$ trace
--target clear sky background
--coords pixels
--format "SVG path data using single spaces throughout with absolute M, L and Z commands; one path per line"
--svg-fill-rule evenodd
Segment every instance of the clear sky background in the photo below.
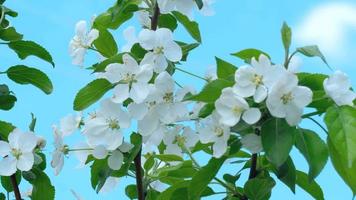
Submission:
M 285 20 L 293 29 L 293 48 L 304 45 L 313 44 L 318 44 L 326 56 L 329 63 L 333 68 L 341 70 L 349 74 L 355 87 L 356 78 L 356 3 L 352 1 L 342 1 L 300 0 L 296 1 L 256 0 L 217 0 L 213 7 L 217 14 L 212 17 L 203 17 L 197 13 L 194 18 L 199 22 L 204 44 L 192 53 L 183 68 L 198 74 L 203 74 L 207 66 L 214 64 L 214 55 L 241 66 L 242 62 L 228 55 L 245 48 L 257 48 L 268 52 L 276 63 L 282 62 L 284 54 L 280 36 L 280 26 Z M 38 90 L 30 86 L 15 86 L 2 75 L 0 81 L 9 84 L 18 97 L 18 101 L 14 109 L 10 112 L 0 112 L 1 120 L 10 121 L 25 131 L 30 121 L 30 113 L 33 112 L 38 117 L 37 132 L 49 140 L 46 149 L 47 155 L 53 150 L 51 125 L 58 122 L 60 118 L 72 112 L 72 103 L 77 91 L 94 78 L 90 72 L 71 65 L 71 59 L 68 54 L 68 42 L 74 34 L 74 27 L 76 22 L 81 19 L 90 20 L 94 14 L 99 14 L 113 4 L 114 0 L 65 0 L 59 1 L 37 0 L 24 1 L 18 0 L 8 0 L 7 6 L 19 12 L 19 17 L 12 21 L 18 31 L 25 34 L 25 39 L 36 41 L 46 47 L 52 55 L 57 66 L 53 70 L 50 65 L 35 58 L 19 61 L 15 54 L 0 46 L 0 70 L 16 64 L 24 64 L 37 67 L 48 73 L 54 84 L 54 91 L 52 95 L 46 96 Z M 61 174 L 56 178 L 49 167 L 47 171 L 56 187 L 56 200 L 74 199 L 69 190 L 73 189 L 87 200 L 110 200 L 125 199 L 124 190 L 126 184 L 133 181 L 123 179 L 113 193 L 98 195 L 91 189 L 89 168 L 81 169 L 75 169 L 77 162 L 75 158 L 65 159 L 66 164 Z M 342 199 L 352 199 L 352 192 L 337 175 L 329 161 L 324 170 L 317 179 L 324 191 L 325 199 L 329 200 Z M 279 182 L 273 190 L 272 200 L 288 199 L 293 200 L 302 200 L 313 199 L 306 193 L 298 187 L 294 196 L 285 185 Z M 331 73 L 319 59 L 303 58 L 303 65 L 301 71 Z M 298 151 L 294 149 L 292 153 L 295 164 L 298 169 L 307 172 L 308 168 L 305 160 L 300 156 Z M 202 82 L 178 73 L 176 77 L 180 83 L 195 85 L 196 89 L 201 87 Z M 188 42 L 194 42 L 181 27 L 176 34 L 176 39 Z M 317 127 L 306 121 L 301 126 L 316 130 L 323 139 L 326 135 Z M 119 42 L 119 46 L 123 47 L 122 29 L 113 33 Z M 94 63 L 97 57 L 93 54 L 89 54 L 86 60 L 86 67 Z M 225 168 L 230 171 L 239 171 L 240 166 L 235 165 Z M 130 25 L 138 26 L 135 19 L 123 25 L 123 29 Z M 78 135 L 67 141 L 70 145 L 78 142 Z M 28 185 L 22 184 L 21 189 L 26 190 Z M 222 199 L 218 196 L 209 199 Z

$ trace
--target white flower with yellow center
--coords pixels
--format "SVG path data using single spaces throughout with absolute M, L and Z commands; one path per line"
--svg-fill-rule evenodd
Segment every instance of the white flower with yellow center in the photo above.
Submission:
M 250 108 L 249 105 L 244 98 L 241 97 L 234 92 L 233 88 L 224 88 L 220 97 L 215 103 L 216 112 L 219 114 L 220 118 L 219 122 L 227 126 L 231 127 L 235 125 L 240 121 L 241 117 L 245 122 L 249 124 L 253 124 L 257 122 L 261 117 L 261 113 L 259 109 L 257 108 Z
M 288 73 L 278 81 L 272 88 L 268 96 L 266 103 L 267 107 L 270 112 L 272 116 L 279 118 L 286 118 L 289 125 L 294 126 L 300 122 L 304 107 L 311 103 L 313 94 L 309 88 L 302 86 L 298 86 L 298 80 L 297 76 L 291 73 Z
M 178 11 L 190 17 L 192 16 L 193 9 L 196 8 L 197 8 L 196 2 L 193 0 L 157 0 L 161 13 L 165 13 L 164 14 L 174 11 Z
M 166 154 L 172 154 L 177 155 L 182 157 L 183 153 L 187 150 L 189 150 L 196 145 L 196 144 L 199 140 L 199 136 L 189 127 L 176 126 L 173 129 L 166 133 L 164 139 L 163 137 L 163 141 L 166 146 L 166 148 L 164 152 Z

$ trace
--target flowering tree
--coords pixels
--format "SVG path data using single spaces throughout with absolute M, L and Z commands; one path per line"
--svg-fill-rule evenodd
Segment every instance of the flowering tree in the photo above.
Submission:
M 330 156 L 335 169 L 356 195 L 356 137 L 354 133 L 356 126 L 355 92 L 351 91 L 351 83 L 346 74 L 336 70 L 331 76 L 299 72 L 294 55 L 300 54 L 310 57 L 319 57 L 330 68 L 317 46 L 307 46 L 291 51 L 292 30 L 284 22 L 281 33 L 285 54 L 283 64 L 275 64 L 267 53 L 257 49 L 247 49 L 231 54 L 247 63 L 239 67 L 216 57 L 216 69 L 203 76 L 194 74 L 181 68 L 191 51 L 201 44 L 199 26 L 192 18 L 197 9 L 204 15 L 212 15 L 211 0 L 118 0 L 113 6 L 95 18 L 89 26 L 85 21 L 78 22 L 69 49 L 75 65 L 83 66 L 87 50 L 99 53 L 100 60 L 87 69 L 95 75 L 95 79 L 79 91 L 74 100 L 74 108 L 78 113 L 61 118 L 59 126 L 53 126 L 55 145 L 51 164 L 57 176 L 63 168 L 65 156 L 76 155 L 81 167 L 90 166 L 92 188 L 98 192 L 108 191 L 113 188 L 121 177 L 135 178 L 137 184 L 125 186 L 126 195 L 131 199 L 200 199 L 207 196 L 220 195 L 229 200 L 260 200 L 269 199 L 273 188 L 278 180 L 295 192 L 296 184 L 316 199 L 325 199 L 322 190 L 315 179 L 321 172 Z M 42 164 L 26 163 L 26 169 L 18 158 L 24 155 L 41 155 L 34 144 L 25 144 L 36 139 L 18 139 L 23 136 L 34 138 L 33 134 L 20 134 L 18 130 L 10 129 L 9 143 L 0 143 L 0 150 L 5 160 L 14 157 L 14 168 L 0 166 L 4 177 L 18 173 L 31 183 L 37 182 L 51 188 L 47 178 L 38 179 Z M 133 27 L 126 29 L 123 34 L 127 42 L 120 51 L 112 33 L 136 14 L 142 28 L 137 36 Z M 173 78 L 177 71 L 206 81 L 200 92 L 191 87 L 181 85 Z M 310 167 L 308 173 L 297 170 L 289 153 L 294 145 L 303 156 Z M 179 23 L 183 26 L 196 42 L 191 44 L 175 40 L 173 34 Z M 301 127 L 302 120 L 311 120 L 323 129 L 328 136 L 325 143 L 315 131 Z M 64 140 L 79 130 L 84 139 L 73 147 L 66 144 Z M 54 192 L 47 196 L 36 197 L 36 183 L 30 199 L 54 199 Z M 244 164 L 241 169 L 225 171 L 222 167 L 237 164 Z M 241 186 L 235 182 L 247 176 L 247 180 Z M 323 118 L 326 128 L 314 117 Z M 210 159 L 196 159 L 197 156 Z
M 22 131 L 11 123 L 0 120 L 0 168 L 1 184 L 7 193 L 7 198 L 4 193 L 0 193 L 0 199 L 10 199 L 9 193 L 13 192 L 16 199 L 21 199 L 21 194 L 18 186 L 23 178 L 33 186 L 32 195 L 32 199 L 54 199 L 54 188 L 51 184 L 50 180 L 44 171 L 46 167 L 46 156 L 42 151 L 46 144 L 44 138 L 35 134 L 36 119 L 32 113 L 32 120 L 27 131 Z M 54 63 L 50 54 L 42 47 L 33 41 L 23 40 L 23 35 L 17 32 L 15 28 L 10 25 L 9 17 L 17 17 L 18 13 L 3 5 L 5 1 L 3 0 L 0 3 L 0 9 L 1 13 L 0 18 L 0 44 L 7 46 L 16 53 L 20 60 L 26 59 L 29 56 L 35 56 L 49 63 L 54 67 Z M 16 65 L 5 69 L 1 69 L 0 75 L 5 75 L 12 81 L 20 85 L 30 84 L 40 89 L 46 94 L 50 94 L 53 89 L 52 83 L 45 73 L 35 68 L 23 65 Z M 15 93 L 7 85 L 2 82 L 0 85 L 0 110 L 5 111 L 11 110 L 14 106 L 17 100 Z

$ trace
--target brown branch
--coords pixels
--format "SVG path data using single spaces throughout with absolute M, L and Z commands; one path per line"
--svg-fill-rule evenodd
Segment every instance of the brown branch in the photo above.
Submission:
M 141 165 L 141 149 L 137 155 L 134 160 L 136 175 L 136 183 L 138 198 L 138 200 L 144 200 L 145 198 L 145 194 L 143 186 L 143 179 Z
M 154 8 L 154 12 L 153 15 L 151 19 L 151 28 L 152 30 L 156 30 L 158 26 L 158 22 L 160 13 L 160 9 L 159 8 L 158 3 L 156 3 Z
M 12 184 L 15 196 L 15 199 L 18 200 L 22 200 L 20 190 L 19 192 L 18 184 L 16 178 L 16 174 L 14 174 L 10 176 L 11 184 Z
M 257 175 L 257 154 L 253 154 L 251 158 L 251 164 L 249 176 L 249 180 L 255 178 Z

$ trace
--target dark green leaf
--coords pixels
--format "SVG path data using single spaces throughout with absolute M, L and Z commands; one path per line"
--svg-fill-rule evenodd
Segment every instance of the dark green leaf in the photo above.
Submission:
M 182 157 L 175 155 L 161 154 L 163 155 L 157 155 L 153 156 L 160 160 L 166 162 L 180 161 L 184 161 Z
M 298 129 L 298 134 L 296 134 L 296 142 L 295 144 L 298 149 L 302 154 L 307 161 L 309 165 L 309 179 L 311 180 L 317 177 L 324 167 L 327 162 L 328 158 L 328 150 L 327 146 L 321 138 L 314 132 L 310 130 L 304 129 Z
M 202 0 L 195 0 L 196 3 L 199 9 L 202 9 L 204 5 Z
M 77 94 L 74 101 L 74 110 L 79 111 L 83 110 L 87 108 L 91 105 L 96 102 L 108 91 L 113 88 L 113 86 L 108 80 L 104 79 L 96 79 L 80 90 Z
M 200 109 L 199 114 L 199 118 L 205 118 L 210 115 L 212 114 L 212 113 L 215 109 L 215 105 L 212 103 L 210 103 L 205 105 Z
M 13 41 L 22 40 L 23 36 L 22 34 L 17 33 L 15 28 L 14 27 L 10 27 L 6 29 L 0 29 L 0 39 L 6 41 Z
M 0 95 L 0 110 L 10 110 L 14 105 L 17 100 L 17 98 L 15 96 L 11 95 Z
M 297 52 L 298 52 L 308 57 L 317 57 L 321 58 L 324 63 L 330 68 L 330 67 L 327 62 L 326 59 L 319 49 L 318 46 L 314 45 L 310 45 L 312 46 L 306 46 L 298 48 L 297 47 Z
M 209 103 L 213 103 L 220 97 L 221 93 L 224 88 L 232 86 L 234 83 L 230 81 L 222 79 L 217 79 L 213 81 L 208 83 L 202 90 L 199 94 L 195 95 L 192 96 L 184 100 L 190 100 L 204 102 Z
M 221 59 L 217 57 L 216 56 L 217 73 L 218 78 L 232 80 L 234 80 L 234 76 L 237 69 L 237 67 L 232 64 Z
M 111 33 L 106 29 L 102 28 L 100 29 L 99 30 L 99 37 L 94 41 L 94 45 L 100 53 L 101 54 L 105 57 L 109 58 L 116 55 L 118 51 L 118 48 L 115 40 Z
M 33 169 L 32 171 L 35 173 L 36 176 L 37 177 L 30 182 L 33 186 L 33 188 L 31 198 L 33 200 L 44 200 L 42 199 L 50 200 L 54 200 L 55 198 L 55 189 L 53 185 L 51 183 L 49 178 L 44 172 L 39 170 Z
M 180 46 L 182 50 L 182 54 L 183 54 L 181 61 L 186 61 L 190 52 L 191 51 L 196 48 L 200 45 L 199 43 L 195 43 L 189 44 L 183 42 L 177 41 L 176 41 Z
M 249 49 L 245 49 L 235 53 L 230 54 L 234 56 L 235 56 L 243 60 L 247 63 L 250 63 L 251 59 L 254 58 L 257 60 L 258 60 L 260 55 L 263 54 L 270 58 L 270 56 L 266 53 L 260 50 L 251 48 Z
M 303 172 L 299 171 L 297 171 L 296 176 L 296 181 L 297 185 L 307 192 L 313 197 L 317 200 L 324 200 L 324 197 L 323 192 L 318 184 L 313 180 L 310 182 L 308 178 L 308 175 Z
M 9 47 L 15 51 L 20 59 L 24 59 L 28 57 L 29 56 L 35 56 L 43 60 L 48 62 L 54 67 L 55 65 L 51 56 L 47 50 L 38 44 L 32 41 L 24 41 L 20 40 L 22 41 L 13 41 L 8 44 Z
M 223 156 L 223 157 L 216 159 L 218 158 L 213 158 L 209 161 L 207 165 L 201 168 L 194 176 L 190 182 L 188 189 L 189 199 L 190 199 L 194 200 L 199 198 L 206 188 L 216 175 L 223 164 L 227 158 L 227 157 Z
M 37 69 L 28 67 L 23 65 L 18 65 L 10 67 L 7 71 L 7 75 L 10 79 L 19 84 L 31 84 L 36 87 L 42 90 L 44 93 L 49 94 L 53 91 L 53 86 L 51 81 L 46 74 L 41 71 Z
M 4 193 L 0 193 L 0 200 L 6 200 L 6 197 Z
M 289 52 L 289 50 L 291 43 L 292 33 L 291 28 L 286 24 L 288 23 L 284 22 L 281 30 L 281 34 L 284 47 L 286 52 Z
M 31 113 L 31 122 L 29 126 L 29 130 L 33 132 L 35 132 L 35 128 L 37 119 L 34 115 L 35 114 Z
M 128 185 L 127 187 L 126 185 L 125 192 L 128 198 L 129 197 L 131 199 L 136 199 L 138 198 L 136 185 Z
M 8 136 L 16 127 L 14 126 L 10 123 L 2 121 L 0 121 L 0 139 L 6 141 L 7 141 Z
M 106 67 L 110 64 L 115 63 L 121 63 L 123 62 L 122 59 L 123 54 L 117 54 L 119 55 L 115 55 L 99 63 L 94 64 L 91 68 L 95 69 L 94 70 L 94 72 L 105 72 Z
M 201 37 L 198 23 L 195 22 L 190 20 L 187 16 L 176 11 L 173 11 L 173 13 L 176 18 L 185 28 L 189 33 L 197 42 L 201 43 Z
M 173 15 L 169 14 L 162 14 L 159 16 L 158 25 L 161 28 L 167 28 L 171 30 L 172 32 L 177 28 L 178 24 L 176 19 Z
M 336 170 L 343 179 L 348 185 L 351 189 L 355 196 L 356 192 L 356 136 L 355 132 L 356 122 L 356 108 L 349 106 L 345 106 L 339 107 L 335 106 L 329 108 L 326 113 L 324 120 L 327 126 L 329 132 L 328 139 L 328 144 L 331 160 Z
M 107 161 L 107 159 L 103 159 L 101 160 L 95 160 L 92 165 L 91 168 L 91 184 L 93 189 L 98 193 L 101 189 L 105 183 L 108 177 L 111 175 L 112 171 L 108 166 Z
M 291 158 L 289 156 L 287 160 L 285 163 L 275 170 L 275 173 L 278 179 L 279 179 L 286 185 L 290 188 L 293 193 L 295 193 L 296 177 L 296 169 L 294 164 Z
M 271 191 L 274 186 L 275 186 L 275 182 L 272 178 L 268 177 L 266 178 L 257 178 L 251 179 L 245 184 L 244 188 L 244 192 L 247 197 L 251 200 L 268 200 L 271 195 Z
M 13 192 L 13 187 L 11 182 L 11 178 L 8 176 L 2 176 L 1 179 L 1 184 L 6 191 L 10 193 L 11 192 Z M 22 172 L 18 171 L 16 173 L 16 180 L 19 185 L 21 182 L 21 173 Z
M 267 159 L 277 167 L 281 166 L 287 159 L 295 141 L 295 137 L 296 127 L 290 127 L 284 119 L 278 119 L 274 118 L 270 120 L 263 124 L 261 131 L 261 136 L 263 148 L 265 150 Z

